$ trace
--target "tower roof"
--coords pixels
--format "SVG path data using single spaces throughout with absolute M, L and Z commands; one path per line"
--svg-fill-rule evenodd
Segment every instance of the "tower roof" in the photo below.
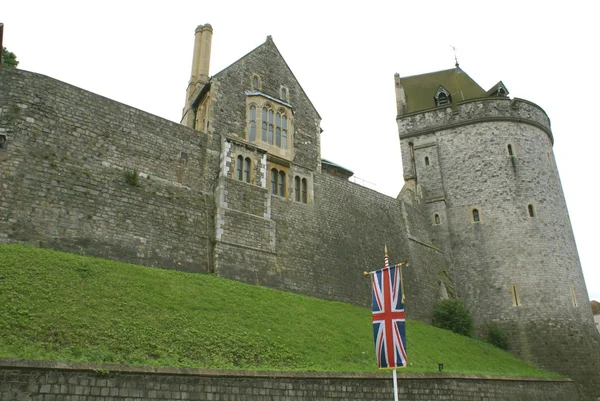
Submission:
M 452 98 L 453 102 L 485 97 L 487 96 L 486 91 L 474 81 L 471 77 L 458 67 L 452 69 L 400 78 L 400 82 L 404 90 L 406 98 L 406 113 L 415 112 L 436 107 L 434 96 L 441 86 L 448 92 Z

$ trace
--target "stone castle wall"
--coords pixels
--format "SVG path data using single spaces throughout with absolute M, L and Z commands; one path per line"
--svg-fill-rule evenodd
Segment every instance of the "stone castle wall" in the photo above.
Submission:
M 264 150 L 246 142 L 220 134 L 195 131 L 47 77 L 14 69 L 2 69 L 0 83 L 0 129 L 8 137 L 7 147 L 0 150 L 0 242 L 21 242 L 141 264 L 195 272 L 214 272 L 225 277 L 323 298 L 368 306 L 370 302 L 369 280 L 362 278 L 362 271 L 380 268 L 383 263 L 383 246 L 387 244 L 392 263 L 409 258 L 411 266 L 404 271 L 408 298 L 407 314 L 410 318 L 429 321 L 438 292 L 438 273 L 446 268 L 443 255 L 431 245 L 422 204 L 415 200 L 407 204 L 332 175 L 293 165 L 288 175 L 299 174 L 310 179 L 309 203 L 304 203 L 271 194 L 267 187 L 267 156 Z M 235 179 L 235 157 L 240 154 L 252 158 L 252 183 Z M 127 184 L 124 172 L 140 171 L 138 186 Z M 317 162 L 314 144 L 311 164 Z
M 0 70 L 0 128 L 7 138 L 6 147 L 0 150 L 0 242 L 23 242 L 131 262 L 195 272 L 209 272 L 213 218 L 213 191 L 220 143 L 208 136 L 141 111 L 44 76 L 14 69 L 4 68 Z M 137 187 L 126 182 L 124 174 L 140 171 Z
M 276 400 L 294 401 L 373 400 L 389 400 L 394 398 L 391 374 L 356 374 L 232 371 L 135 367 L 88 364 L 70 364 L 29 361 L 0 360 L 0 398 L 4 401 L 30 400 L 34 401 L 91 400 L 102 401 L 125 400 L 238 400 L 253 401 Z M 454 400 L 459 401 L 527 401 L 536 400 L 553 401 L 578 401 L 573 384 L 569 379 L 535 379 L 467 376 L 398 374 L 398 399 L 416 401 Z
M 600 379 L 589 374 L 600 369 L 600 336 L 594 333 L 588 297 L 558 173 L 552 151 L 552 139 L 547 116 L 539 107 L 522 100 L 491 99 L 472 101 L 457 105 L 456 110 L 449 107 L 398 118 L 403 155 L 410 161 L 410 147 L 413 147 L 414 163 L 405 163 L 404 176 L 415 180 L 423 192 L 432 218 L 437 212 L 441 217 L 441 225 L 433 227 L 436 242 L 452 260 L 454 284 L 457 292 L 472 312 L 479 335 L 484 336 L 490 323 L 501 324 L 509 335 L 511 351 L 528 361 L 565 374 L 581 383 L 586 382 L 589 387 L 581 391 L 592 398 L 600 394 Z M 478 210 L 480 222 L 473 221 L 473 208 Z M 533 217 L 527 208 L 533 206 Z

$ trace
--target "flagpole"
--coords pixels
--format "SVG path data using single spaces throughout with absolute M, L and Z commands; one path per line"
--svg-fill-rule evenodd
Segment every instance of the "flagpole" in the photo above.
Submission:
M 394 401 L 398 401 L 398 393 L 397 378 L 397 374 L 396 369 L 394 366 L 393 373 L 393 377 L 394 395 Z

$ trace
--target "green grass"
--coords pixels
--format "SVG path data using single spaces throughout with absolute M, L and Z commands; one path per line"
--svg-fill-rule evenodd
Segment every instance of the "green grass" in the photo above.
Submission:
M 11 358 L 98 362 L 143 365 L 238 369 L 363 372 L 376 372 L 370 314 L 367 309 L 249 285 L 209 275 L 190 274 L 150 268 L 18 245 L 0 245 L 0 357 Z M 495 375 L 554 377 L 558 375 L 538 370 L 492 346 L 414 321 L 408 321 L 407 328 L 409 367 L 400 372 L 436 372 L 438 362 L 444 363 L 444 372 Z

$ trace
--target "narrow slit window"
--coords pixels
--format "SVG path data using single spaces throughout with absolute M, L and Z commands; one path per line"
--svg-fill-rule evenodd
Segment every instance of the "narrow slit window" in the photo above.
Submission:
M 474 209 L 473 208 L 472 213 L 473 222 L 480 222 L 480 215 L 478 209 Z
M 508 155 L 510 156 L 514 156 L 513 151 L 512 145 L 510 144 L 508 144 L 507 147 Z
M 278 195 L 284 197 L 285 195 L 285 172 L 283 171 L 279 171 L 278 178 Z
M 435 214 L 434 219 L 436 225 L 440 225 L 440 218 L 439 214 Z
M 302 201 L 303 203 L 307 203 L 307 181 L 304 177 L 301 182 Z
M 301 185 L 301 181 L 299 176 L 296 176 L 294 182 L 294 192 L 295 200 L 298 202 L 300 202 L 301 198 L 301 188 L 300 190 Z
M 425 159 L 425 165 L 428 166 L 430 165 L 430 161 L 428 156 L 426 156 Z
M 254 75 L 256 76 L 253 76 L 252 85 L 254 90 L 255 89 L 259 89 L 259 81 L 258 76 Z
M 262 108 L 262 131 L 261 140 L 264 142 L 268 141 L 267 140 L 267 124 L 268 126 L 267 120 L 267 116 L 268 112 L 266 108 Z
M 240 155 L 237 157 L 236 170 L 236 177 L 238 180 L 242 180 L 243 162 L 243 157 L 244 156 Z
M 511 285 L 510 290 L 512 298 L 513 304 L 513 306 L 522 306 L 522 305 L 519 294 L 518 289 L 516 285 Z
M 532 204 L 528 204 L 528 211 L 529 217 L 535 217 L 535 215 L 534 206 Z
M 277 184 L 278 172 L 277 170 L 273 168 L 271 171 L 271 193 L 273 194 L 277 194 Z
M 287 101 L 287 89 L 284 87 L 282 87 L 281 90 L 281 99 L 285 101 Z
M 251 159 L 249 158 L 245 158 L 244 163 L 244 181 L 248 183 L 250 183 L 250 179 L 251 163 Z
M 249 110 L 249 130 L 248 128 L 249 136 L 249 140 L 251 141 L 255 141 L 256 137 L 256 108 L 255 106 L 251 106 Z
M 573 284 L 570 284 L 570 294 L 572 302 L 572 305 L 575 307 L 579 306 L 578 305 L 576 300 L 575 291 Z

